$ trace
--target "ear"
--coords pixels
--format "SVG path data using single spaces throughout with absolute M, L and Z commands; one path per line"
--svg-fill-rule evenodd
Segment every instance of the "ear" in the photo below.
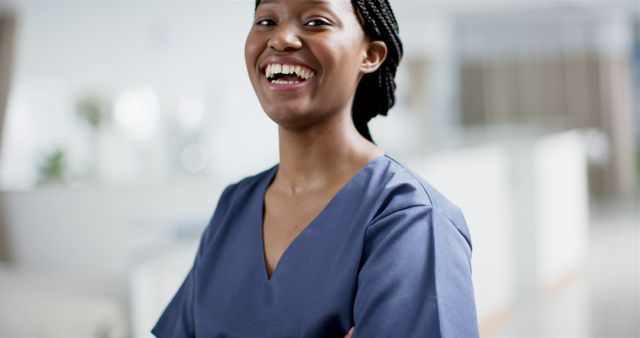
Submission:
M 363 59 L 360 67 L 362 72 L 366 74 L 375 72 L 382 64 L 386 58 L 388 50 L 386 44 L 382 41 L 376 40 L 374 41 L 368 41 L 367 45 L 367 49 L 363 52 Z

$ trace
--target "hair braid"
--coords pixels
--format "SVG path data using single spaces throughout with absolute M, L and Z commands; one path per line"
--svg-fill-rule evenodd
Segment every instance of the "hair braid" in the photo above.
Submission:
M 357 89 L 352 111 L 353 119 L 357 129 L 363 136 L 372 141 L 367 123 L 372 118 L 378 115 L 387 115 L 388 110 L 395 104 L 395 75 L 403 53 L 403 48 L 399 36 L 399 29 L 391 8 L 387 0 L 372 1 L 366 0 L 354 0 L 354 5 L 363 19 L 363 28 L 365 32 L 371 39 L 384 41 L 387 46 L 388 52 L 387 58 L 377 71 L 363 77 Z
M 389 110 L 395 103 L 395 93 L 396 87 L 395 76 L 403 54 L 403 47 L 399 35 L 399 27 L 388 0 L 352 0 L 352 4 L 363 20 L 362 27 L 365 33 L 370 39 L 383 41 L 387 47 L 387 57 L 378 70 L 372 73 L 363 76 L 356 90 L 352 111 L 352 117 L 356 128 L 361 135 L 373 142 L 368 127 L 368 121 L 378 115 L 386 116 Z M 256 9 L 259 4 L 261 0 L 256 0 Z

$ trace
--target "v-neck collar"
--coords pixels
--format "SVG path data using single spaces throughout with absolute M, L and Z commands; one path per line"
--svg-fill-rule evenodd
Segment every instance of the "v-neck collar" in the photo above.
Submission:
M 364 166 L 341 187 L 315 217 L 311 221 L 289 244 L 279 259 L 275 266 L 270 278 L 267 271 L 264 241 L 264 216 L 266 195 L 266 191 L 273 181 L 279 167 L 279 163 L 272 167 L 266 174 L 258 192 L 260 197 L 259 204 L 258 221 L 257 219 L 260 248 L 259 256 L 262 269 L 261 278 L 269 284 L 274 283 L 274 278 L 276 278 L 277 272 L 281 270 L 283 262 L 289 252 L 312 228 L 317 222 L 333 205 L 356 180 L 360 176 L 376 163 L 384 159 L 389 159 L 389 155 L 385 153 L 371 160 Z

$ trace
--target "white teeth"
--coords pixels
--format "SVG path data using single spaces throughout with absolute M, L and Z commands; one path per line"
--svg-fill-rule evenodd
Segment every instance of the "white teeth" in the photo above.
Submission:
M 297 84 L 301 82 L 299 81 L 292 81 L 276 80 L 272 80 L 271 83 L 278 84 Z
M 302 79 L 306 80 L 314 76 L 315 74 L 313 71 L 302 66 L 297 65 L 281 64 L 268 64 L 265 70 L 265 76 L 268 78 L 273 78 L 277 74 L 295 74 Z

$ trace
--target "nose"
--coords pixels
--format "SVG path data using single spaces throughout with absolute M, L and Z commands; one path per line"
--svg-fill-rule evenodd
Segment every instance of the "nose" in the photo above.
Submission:
M 290 25 L 282 23 L 278 26 L 276 30 L 273 31 L 273 34 L 269 40 L 268 45 L 271 48 L 277 51 L 289 51 L 296 50 L 302 47 L 302 43 L 294 27 Z

